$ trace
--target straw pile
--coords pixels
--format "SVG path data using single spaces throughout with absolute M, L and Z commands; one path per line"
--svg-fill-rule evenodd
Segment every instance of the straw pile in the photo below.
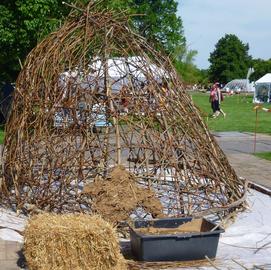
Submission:
M 25 230 L 25 239 L 24 252 L 29 270 L 46 270 L 50 269 L 59 270 L 80 270 L 88 269 L 97 270 L 122 270 L 127 269 L 125 263 L 124 259 L 121 255 L 117 236 L 115 231 L 111 225 L 98 216 L 92 216 L 81 214 L 76 215 L 68 214 L 64 215 L 48 214 L 41 214 L 31 218 Z
M 164 217 L 163 211 L 163 207 L 160 201 L 156 196 L 155 192 L 151 189 L 148 189 L 138 186 L 135 175 L 125 169 L 125 167 L 121 165 L 117 165 L 111 169 L 109 176 L 105 179 L 99 179 L 93 183 L 86 184 L 83 191 L 83 194 L 92 198 L 92 210 L 93 212 L 102 216 L 106 220 L 113 224 L 117 224 L 122 221 L 127 221 L 130 219 L 130 215 L 139 207 L 143 208 L 146 212 L 151 214 L 155 218 L 159 218 Z

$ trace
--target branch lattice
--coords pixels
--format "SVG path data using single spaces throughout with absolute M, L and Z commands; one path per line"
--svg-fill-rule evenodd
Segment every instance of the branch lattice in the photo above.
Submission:
M 71 12 L 65 23 L 58 31 L 51 34 L 31 51 L 17 80 L 12 109 L 6 128 L 6 136 L 3 153 L 3 178 L 1 186 L 1 203 L 8 203 L 17 209 L 29 212 L 29 204 L 42 210 L 58 212 L 72 212 L 76 211 L 91 212 L 91 200 L 82 191 L 86 184 L 107 176 L 110 169 L 116 165 L 122 165 L 135 176 L 140 186 L 154 190 L 164 207 L 164 213 L 170 216 L 199 215 L 221 212 L 225 216 L 230 208 L 240 206 L 244 200 L 245 186 L 238 178 L 210 133 L 190 97 L 185 91 L 179 78 L 169 59 L 156 51 L 141 37 L 132 31 L 128 23 L 129 18 L 125 15 L 103 10 L 98 4 L 90 3 L 85 10 L 77 9 Z

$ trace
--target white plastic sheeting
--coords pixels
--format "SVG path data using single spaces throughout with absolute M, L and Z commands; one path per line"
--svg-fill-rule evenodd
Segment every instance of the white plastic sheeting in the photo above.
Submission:
M 0 208 L 0 239 L 8 241 L 20 242 L 21 244 L 23 241 L 23 237 L 21 233 L 23 232 L 27 221 L 27 217 L 22 215 L 18 215 L 14 212 L 10 210 L 4 208 Z
M 233 262 L 232 259 L 242 263 L 249 268 L 253 268 L 254 265 L 260 266 L 264 265 L 264 269 L 271 269 L 271 197 L 253 190 L 251 190 L 248 196 L 249 207 L 248 211 L 239 214 L 235 222 L 231 226 L 227 228 L 225 232 L 220 239 L 217 256 L 217 261 L 222 261 L 223 269 L 227 269 L 231 266 L 235 266 L 235 269 L 240 269 L 240 266 Z
M 237 262 L 243 265 L 249 269 L 258 269 L 253 266 L 261 267 L 263 269 L 271 269 L 271 197 L 258 192 L 254 190 L 250 190 L 248 197 L 248 210 L 239 214 L 233 224 L 226 228 L 226 232 L 220 237 L 216 260 L 214 262 L 218 269 L 224 270 L 233 269 L 242 269 L 242 267 L 235 262 Z M 0 238 L 5 240 L 21 242 L 23 237 L 13 230 L 22 231 L 26 223 L 26 217 L 17 217 L 16 214 L 10 211 L 2 209 L 0 212 Z M 209 267 L 184 268 L 187 269 L 214 269 L 214 267 L 210 265 Z

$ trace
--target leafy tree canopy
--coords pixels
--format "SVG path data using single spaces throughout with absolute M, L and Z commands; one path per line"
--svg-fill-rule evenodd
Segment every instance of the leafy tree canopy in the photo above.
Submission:
M 210 54 L 209 60 L 211 64 L 209 70 L 210 81 L 218 81 L 222 83 L 226 83 L 234 79 L 241 78 L 245 78 L 248 70 L 251 64 L 251 58 L 248 53 L 249 48 L 248 44 L 244 44 L 236 35 L 231 34 L 227 34 L 219 40 L 215 46 L 215 50 Z
M 59 19 L 63 17 L 68 11 L 67 7 L 62 5 L 60 0 L 2 0 L 0 6 L 0 49 L 1 53 L 0 60 L 0 80 L 11 81 L 15 79 L 20 69 L 19 61 L 23 62 L 26 56 L 37 43 L 38 40 L 56 28 L 59 24 Z
M 133 24 L 139 33 L 143 36 L 150 42 L 157 45 L 159 49 L 163 49 L 168 53 L 172 53 L 177 46 L 185 46 L 185 40 L 183 31 L 183 27 L 181 18 L 176 15 L 177 11 L 177 7 L 178 3 L 174 0 L 105 0 L 103 3 L 105 7 L 114 9 L 125 10 L 129 14 L 138 15 L 132 17 Z
M 39 40 L 58 27 L 69 12 L 70 8 L 62 4 L 62 0 L 1 0 L 0 7 L 0 71 L 0 80 L 10 81 L 15 79 L 20 69 L 19 63 L 19 59 L 23 62 L 26 56 Z M 106 0 L 102 3 L 108 8 L 119 9 L 125 10 L 131 14 L 141 14 L 133 17 L 133 23 L 136 28 L 147 40 L 158 44 L 158 48 L 164 50 L 168 53 L 174 52 L 175 48 L 179 46 L 185 46 L 185 39 L 183 33 L 182 20 L 176 15 L 177 9 L 177 2 L 173 0 Z M 77 0 L 81 4 L 85 4 L 89 0 Z M 66 0 L 66 2 L 71 4 L 72 0 Z
M 175 50 L 177 46 L 185 46 L 185 41 L 182 23 L 181 18 L 176 16 L 177 8 L 177 2 L 173 0 L 134 0 L 133 7 L 134 13 L 141 14 L 145 14 L 145 16 L 139 16 L 135 17 L 135 22 L 136 26 L 141 34 L 151 41 L 157 44 L 160 44 L 162 48 L 166 50 L 167 53 L 171 53 Z
M 253 59 L 252 62 L 252 67 L 254 68 L 254 72 L 251 76 L 250 79 L 251 81 L 255 81 L 262 77 L 263 76 L 267 73 L 271 73 L 271 59 L 267 60 L 259 59 Z
M 175 61 L 173 61 L 174 64 L 176 69 L 186 83 L 193 84 L 197 83 L 204 84 L 205 84 L 204 80 L 209 77 L 208 76 L 204 76 L 204 73 L 199 70 L 194 64 L 194 58 L 197 54 L 197 51 L 193 50 L 188 50 L 187 48 L 180 46 L 175 50 L 175 54 L 174 57 Z

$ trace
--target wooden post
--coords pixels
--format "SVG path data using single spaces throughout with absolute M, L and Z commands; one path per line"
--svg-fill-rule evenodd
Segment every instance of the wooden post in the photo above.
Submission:
M 106 113 L 107 122 L 109 122 L 111 114 L 114 112 L 114 108 L 112 98 L 112 90 L 108 80 L 109 76 L 108 71 L 108 62 L 109 55 L 107 51 L 107 47 L 108 45 L 107 41 L 107 37 L 112 29 L 112 28 L 107 32 L 106 30 L 105 37 L 104 60 L 104 83 L 105 91 L 107 99 L 107 106 L 110 108 L 107 108 Z M 112 119 L 113 121 L 113 125 L 115 129 L 116 133 L 116 145 L 117 151 L 116 155 L 117 163 L 119 166 L 121 163 L 121 153 L 120 138 L 119 127 L 119 123 L 114 115 L 113 115 Z M 106 137 L 107 135 L 106 142 L 106 153 L 106 158 L 108 161 L 109 139 L 109 126 L 107 126 L 106 129 Z
M 254 139 L 254 155 L 256 152 L 256 141 L 257 137 L 256 139 L 257 134 L 257 130 L 258 120 L 258 109 L 256 106 L 256 113 L 255 124 Z

